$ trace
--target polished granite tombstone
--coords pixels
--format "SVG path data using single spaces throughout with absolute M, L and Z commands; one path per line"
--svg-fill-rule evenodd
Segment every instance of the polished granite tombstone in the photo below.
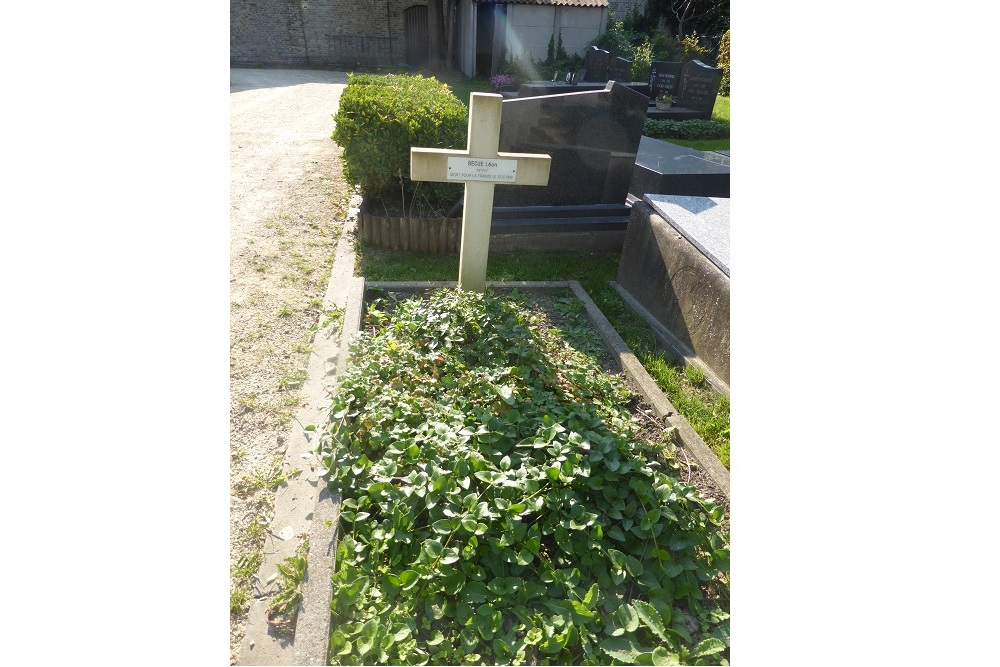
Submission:
M 520 187 L 496 185 L 493 207 L 515 207 L 613 205 L 625 206 L 646 115 L 648 97 L 617 82 L 609 82 L 603 90 L 511 99 L 503 102 L 499 146 L 500 151 L 551 155 L 549 185 L 541 187 Z
M 682 67 L 678 89 L 676 104 L 681 107 L 699 112 L 699 118 L 710 119 L 717 97 L 723 73 L 721 68 L 710 67 L 697 60 L 693 60 L 686 63 Z
M 730 158 L 728 152 L 701 151 L 643 136 L 640 141 L 629 189 L 630 198 L 641 198 L 647 194 L 664 194 L 728 198 L 730 194 Z
M 604 82 L 609 80 L 607 74 L 611 58 L 610 52 L 599 48 L 595 45 L 591 45 L 586 51 L 583 65 L 584 69 L 584 76 L 582 80 L 585 82 Z
M 650 83 L 650 98 L 654 100 L 661 95 L 665 94 L 669 95 L 676 96 L 682 67 L 684 63 L 678 62 L 654 61 L 651 66 L 649 79 Z
M 608 80 L 612 80 L 622 82 L 631 80 L 632 61 L 628 59 L 618 56 L 611 57 L 608 73 Z

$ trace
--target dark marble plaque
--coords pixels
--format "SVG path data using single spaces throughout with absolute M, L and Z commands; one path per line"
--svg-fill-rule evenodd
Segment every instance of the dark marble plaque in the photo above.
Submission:
M 710 118 L 717 96 L 723 72 L 721 68 L 710 67 L 697 60 L 693 60 L 684 64 L 681 73 L 676 105 L 702 112 L 702 118 Z
M 601 49 L 595 45 L 588 48 L 585 55 L 584 62 L 584 76 L 583 81 L 591 82 L 594 81 L 600 82 L 609 80 L 607 75 L 610 62 L 610 52 Z
M 632 61 L 628 59 L 617 56 L 610 59 L 609 71 L 608 76 L 610 80 L 622 82 L 631 82 Z
M 547 154 L 551 156 L 549 184 L 545 186 L 496 186 L 494 207 L 625 204 L 649 102 L 646 96 L 617 82 L 609 82 L 604 90 L 512 99 L 503 101 L 499 145 L 499 151 Z
M 653 61 L 650 72 L 650 99 L 655 100 L 659 95 L 667 94 L 676 96 L 683 63 L 677 62 Z

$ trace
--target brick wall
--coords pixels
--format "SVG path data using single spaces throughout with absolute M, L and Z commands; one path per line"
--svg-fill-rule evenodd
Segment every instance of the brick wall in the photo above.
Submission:
M 426 5 L 422 0 L 231 0 L 231 16 L 230 64 L 234 66 L 322 66 L 337 65 L 360 66 L 382 66 L 405 62 L 404 9 L 414 5 Z

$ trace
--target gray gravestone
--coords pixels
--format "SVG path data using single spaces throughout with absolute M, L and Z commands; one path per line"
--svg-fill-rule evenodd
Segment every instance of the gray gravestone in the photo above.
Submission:
M 632 61 L 628 59 L 617 56 L 610 59 L 609 73 L 608 76 L 610 80 L 622 82 L 627 82 L 631 81 Z
M 681 107 L 695 110 L 701 113 L 699 117 L 706 119 L 710 118 L 717 96 L 723 72 L 721 68 L 710 67 L 697 60 L 693 60 L 684 64 L 682 68 L 678 90 L 676 104 Z
M 610 52 L 601 49 L 595 45 L 588 48 L 585 55 L 584 64 L 584 76 L 583 81 L 595 81 L 599 82 L 608 80 L 607 73 L 610 62 Z
M 652 63 L 649 80 L 650 86 L 650 99 L 655 99 L 662 94 L 666 94 L 676 96 L 683 63 L 677 62 L 656 61 Z
M 496 185 L 494 207 L 567 206 L 625 204 L 648 107 L 648 97 L 617 82 L 609 82 L 604 90 L 512 99 L 503 101 L 503 120 L 500 131 L 499 150 L 514 153 L 542 153 L 552 156 L 548 185 L 544 187 L 522 188 Z

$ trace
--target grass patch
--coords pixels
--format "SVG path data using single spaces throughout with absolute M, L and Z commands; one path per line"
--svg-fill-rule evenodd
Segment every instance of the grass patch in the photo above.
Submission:
M 272 626 L 284 631 L 291 630 L 294 626 L 302 597 L 302 585 L 306 571 L 308 548 L 308 538 L 297 547 L 295 554 L 287 558 L 276 566 L 279 574 L 278 587 L 278 592 L 271 601 L 266 612 L 268 623 Z
M 683 368 L 660 350 L 653 334 L 644 320 L 632 311 L 608 282 L 616 278 L 620 253 L 491 253 L 487 267 L 487 281 L 525 280 L 532 281 L 573 279 L 579 281 L 676 408 L 728 468 L 729 464 L 729 401 L 686 377 Z M 358 244 L 356 273 L 371 281 L 452 281 L 457 279 L 459 259 L 457 255 L 430 256 L 393 252 Z M 662 369 L 672 369 L 671 375 Z
M 467 78 L 463 76 L 449 74 L 438 76 L 438 80 L 445 84 L 452 90 L 453 94 L 467 106 L 469 105 L 471 93 L 476 92 L 491 92 L 491 88 L 489 80 L 485 78 Z

